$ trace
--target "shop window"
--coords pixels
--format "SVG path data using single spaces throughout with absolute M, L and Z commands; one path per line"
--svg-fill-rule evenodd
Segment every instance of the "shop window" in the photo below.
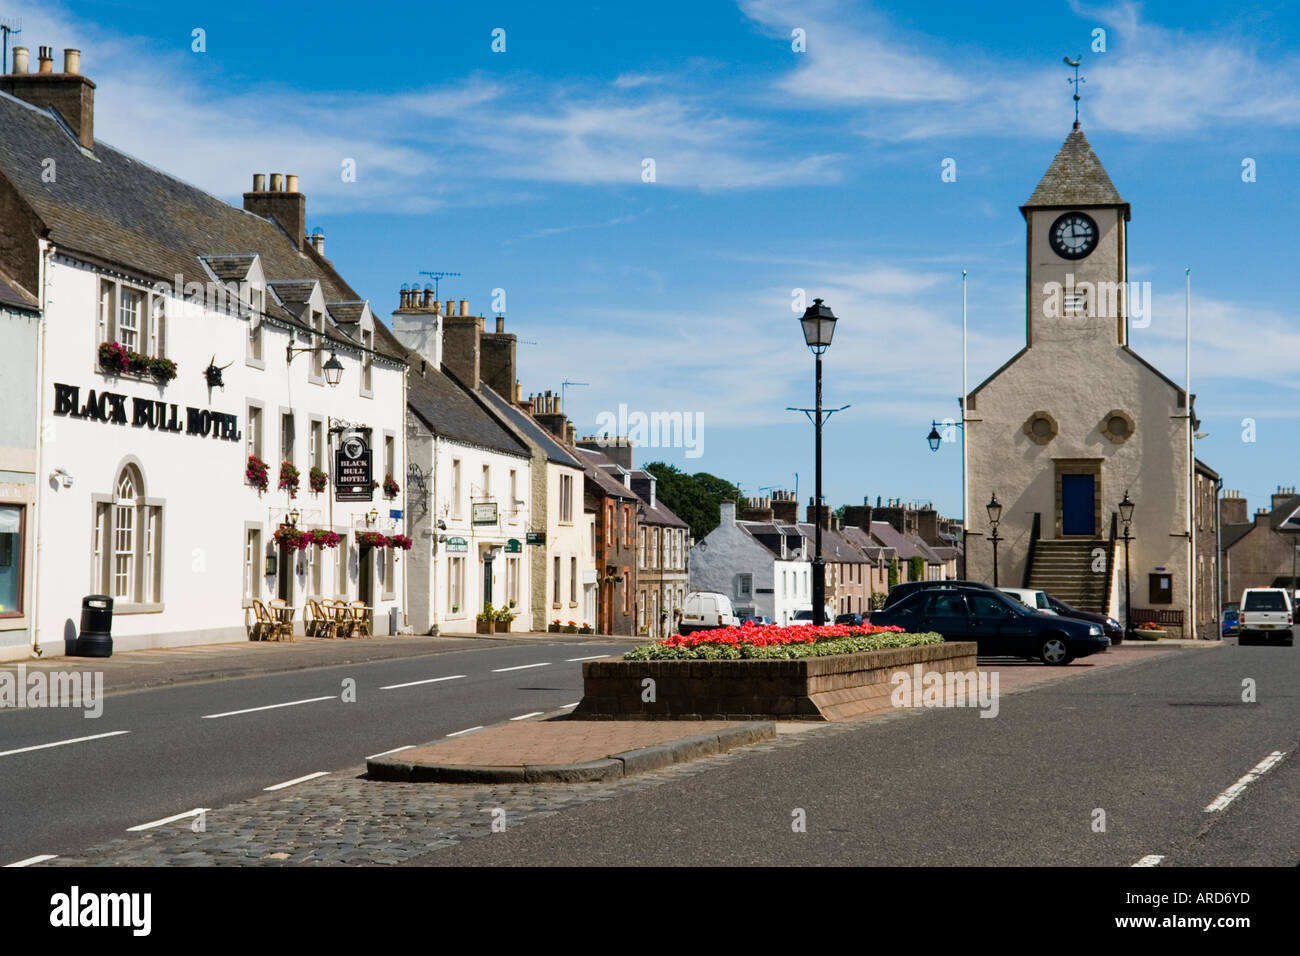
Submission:
M 25 534 L 26 506 L 0 505 L 0 618 L 16 617 L 23 615 Z

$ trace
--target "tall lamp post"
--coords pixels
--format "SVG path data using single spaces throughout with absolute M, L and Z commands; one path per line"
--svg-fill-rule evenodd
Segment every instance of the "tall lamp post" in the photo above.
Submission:
M 815 551 L 812 586 L 813 620 L 816 625 L 825 625 L 825 564 L 822 551 L 822 429 L 824 418 L 822 404 L 822 355 L 830 345 L 837 320 L 832 311 L 819 297 L 809 306 L 800 319 L 806 344 L 815 355 Z
M 998 527 L 1002 511 L 1002 506 L 998 501 L 994 492 L 986 508 L 991 529 L 990 538 L 993 550 L 993 586 L 998 588 L 998 544 L 1000 540 L 998 533 Z
M 1130 558 L 1129 548 L 1131 539 L 1131 524 L 1135 507 L 1135 503 L 1130 498 L 1126 489 L 1124 497 L 1118 506 L 1123 527 L 1123 537 L 1125 553 L 1125 600 L 1126 608 L 1125 635 L 1127 637 L 1132 628 L 1131 605 Z

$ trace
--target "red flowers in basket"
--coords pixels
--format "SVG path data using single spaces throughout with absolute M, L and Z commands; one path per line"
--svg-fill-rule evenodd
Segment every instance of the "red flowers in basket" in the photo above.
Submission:
M 323 492 L 326 488 L 328 483 L 328 473 L 317 467 L 313 466 L 310 470 L 309 475 L 309 486 L 311 491 L 316 494 Z
M 400 486 L 396 480 L 391 475 L 387 475 L 384 480 L 383 485 L 383 492 L 386 497 L 395 499 L 400 492 Z
M 305 550 L 312 544 L 312 534 L 287 525 L 281 525 L 274 533 L 273 537 L 277 544 L 288 549 Z
M 250 455 L 246 465 L 245 478 L 248 483 L 258 491 L 259 495 L 267 490 L 269 482 L 269 466 L 255 455 Z
M 363 532 L 358 535 L 358 542 L 361 547 L 367 547 L 381 549 L 388 546 L 389 540 L 386 536 L 379 532 Z
M 340 535 L 330 530 L 320 529 L 316 529 L 308 532 L 310 543 L 325 548 L 336 548 L 340 543 L 341 539 Z
M 413 539 L 408 536 L 400 534 L 395 534 L 389 538 L 389 546 L 395 549 L 409 551 L 413 546 Z
M 296 497 L 300 483 L 300 471 L 289 461 L 282 461 L 280 466 L 278 488 L 280 490 L 287 490 L 291 499 Z

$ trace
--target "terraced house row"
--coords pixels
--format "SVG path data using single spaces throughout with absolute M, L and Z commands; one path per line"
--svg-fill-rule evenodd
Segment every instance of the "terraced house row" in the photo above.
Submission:
M 108 595 L 114 602 L 113 638 L 118 649 L 245 640 L 258 614 L 275 604 L 291 610 L 300 633 L 322 599 L 359 602 L 376 633 L 474 632 L 485 604 L 500 610 L 498 628 L 530 630 L 571 622 L 629 634 L 680 606 L 687 548 L 679 539 L 680 571 L 670 587 L 657 573 L 653 599 L 637 587 L 642 520 L 665 548 L 663 530 L 685 528 L 654 497 L 653 481 L 581 447 L 556 395 L 523 396 L 515 364 L 515 341 L 498 315 L 491 332 L 464 300 L 440 304 L 424 289 L 402 288 L 390 320 L 325 256 L 325 236 L 307 230 L 307 200 L 296 175 L 251 173 L 251 187 L 237 207 L 94 138 L 95 84 L 81 72 L 81 51 L 67 49 L 57 71 L 52 48 L 41 47 L 35 70 L 21 46 L 0 82 L 0 537 L 0 660 L 71 652 L 86 595 Z

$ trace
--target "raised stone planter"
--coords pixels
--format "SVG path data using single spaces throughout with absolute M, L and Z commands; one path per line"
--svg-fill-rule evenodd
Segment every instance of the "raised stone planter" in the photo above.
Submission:
M 583 663 L 584 696 L 571 719 L 664 720 L 728 719 L 842 720 L 892 708 L 890 676 L 901 669 L 914 676 L 916 664 L 927 672 L 977 671 L 975 642 L 957 642 L 792 660 L 650 661 L 599 660 Z M 647 678 L 653 680 L 654 701 L 648 698 Z

